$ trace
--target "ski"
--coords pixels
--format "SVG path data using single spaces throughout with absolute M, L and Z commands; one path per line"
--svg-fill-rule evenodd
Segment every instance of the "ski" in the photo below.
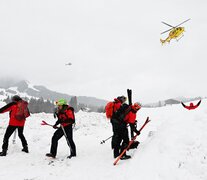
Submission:
M 132 104 L 132 90 L 131 89 L 127 89 L 128 103 L 131 107 Z M 130 127 L 130 132 L 131 138 L 130 136 L 131 140 L 134 136 L 134 133 L 132 129 Z
M 137 134 L 136 134 L 131 141 L 130 141 L 128 145 L 116 159 L 113 164 L 114 165 L 116 165 L 121 158 L 130 147 L 131 145 L 137 137 L 139 135 Z M 148 122 L 150 122 L 149 118 L 148 116 L 146 120 L 140 129 L 139 128 L 140 133 L 144 127 L 145 127 Z
M 129 105 L 132 105 L 132 90 L 128 89 L 127 88 L 128 101 Z

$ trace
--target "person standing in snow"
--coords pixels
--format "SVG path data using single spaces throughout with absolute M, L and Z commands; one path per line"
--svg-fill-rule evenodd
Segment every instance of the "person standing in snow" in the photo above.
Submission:
M 18 135 L 22 143 L 23 148 L 22 151 L 28 153 L 28 145 L 23 133 L 25 122 L 26 118 L 30 115 L 28 107 L 28 103 L 21 98 L 17 95 L 16 95 L 12 97 L 12 101 L 13 102 L 9 103 L 0 109 L 0 113 L 2 113 L 9 112 L 10 120 L 9 119 L 9 124 L 6 130 L 6 132 L 3 139 L 2 152 L 0 152 L 0 156 L 6 156 L 8 148 L 9 140 L 10 137 L 17 128 L 18 132 Z
M 64 99 L 59 99 L 56 104 L 58 107 L 55 113 L 58 119 L 52 128 L 57 129 L 54 134 L 52 138 L 50 151 L 51 152 L 46 154 L 47 157 L 51 157 L 55 158 L 57 153 L 58 141 L 64 134 L 65 131 L 65 133 L 68 144 L 70 148 L 70 156 L 67 157 L 70 158 L 77 156 L 76 155 L 76 148 L 75 144 L 73 140 L 73 131 L 72 124 L 76 122 L 75 121 L 74 109 L 68 105 L 67 106 L 67 101 Z M 60 127 L 56 127 L 59 125 L 60 123 Z
M 114 98 L 113 105 L 113 113 L 111 117 L 110 121 L 112 125 L 113 134 L 112 137 L 111 146 L 112 144 L 112 148 L 113 150 L 116 145 L 116 133 L 117 135 L 116 130 L 117 122 L 119 122 L 119 121 L 115 115 L 118 110 L 121 106 L 126 100 L 126 97 L 124 96 L 119 96 L 116 98 Z M 114 153 L 114 157 L 115 159 L 118 155 L 116 148 L 115 147 Z
M 137 111 L 142 107 L 137 103 L 136 103 L 133 105 L 128 105 L 124 103 L 115 114 L 115 117 L 117 118 L 112 119 L 114 126 L 113 130 L 114 132 L 114 158 L 118 157 L 127 146 L 128 146 L 129 142 L 129 135 L 127 125 L 129 124 L 131 128 L 135 133 L 139 135 L 140 133 L 136 128 L 136 115 Z M 122 160 L 131 158 L 131 156 L 125 154 L 121 157 Z M 138 143 L 135 145 L 134 143 L 133 148 L 137 147 Z

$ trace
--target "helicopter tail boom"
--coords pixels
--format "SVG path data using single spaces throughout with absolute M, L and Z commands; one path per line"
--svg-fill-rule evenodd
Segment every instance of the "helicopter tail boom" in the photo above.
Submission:
M 161 44 L 163 45 L 166 41 L 167 40 L 164 40 L 160 39 Z

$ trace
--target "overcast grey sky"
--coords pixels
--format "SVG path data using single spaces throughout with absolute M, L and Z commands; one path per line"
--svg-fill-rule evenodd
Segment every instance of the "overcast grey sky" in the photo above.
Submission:
M 207 96 L 207 85 L 205 81 L 207 74 L 206 68 L 207 16 L 206 9 L 207 5 L 207 1 L 203 0 L 159 0 L 155 1 L 151 0 L 140 1 L 134 0 L 70 0 L 0 0 L 0 76 L 7 76 L 21 77 L 28 80 L 32 83 L 38 85 L 44 85 L 50 89 L 74 95 L 85 95 L 109 100 L 117 96 L 122 94 L 126 95 L 126 89 L 130 87 L 133 91 L 133 98 L 137 101 L 151 102 L 179 96 L 191 97 L 198 96 Z M 175 26 L 188 18 L 192 19 L 184 24 L 186 31 L 183 38 L 178 42 L 174 40 L 169 44 L 162 46 L 160 43 L 160 38 L 166 38 L 168 34 L 159 35 L 161 32 L 170 28 L 160 22 L 163 21 Z M 73 66 L 65 66 L 66 62 L 71 62 Z

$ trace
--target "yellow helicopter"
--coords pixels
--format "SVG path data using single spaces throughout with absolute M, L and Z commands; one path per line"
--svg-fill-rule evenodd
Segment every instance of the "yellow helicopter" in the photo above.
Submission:
M 167 42 L 169 43 L 171 40 L 172 39 L 176 39 L 177 41 L 183 37 L 183 32 L 185 31 L 184 27 L 178 27 L 181 25 L 186 22 L 190 20 L 191 19 L 188 19 L 184 21 L 183 22 L 176 26 L 173 26 L 164 22 L 161 22 L 164 24 L 171 27 L 171 28 L 161 33 L 162 34 L 166 33 L 166 32 L 170 31 L 169 35 L 168 36 L 165 40 L 160 39 L 160 40 L 162 44 L 162 45 Z M 179 39 L 177 38 L 180 37 Z

